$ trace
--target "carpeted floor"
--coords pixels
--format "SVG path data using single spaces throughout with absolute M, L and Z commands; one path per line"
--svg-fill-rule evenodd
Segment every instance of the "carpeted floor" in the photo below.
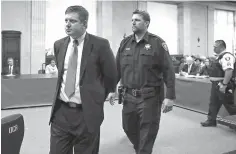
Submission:
M 236 132 L 224 126 L 220 125 L 215 128 L 202 128 L 199 123 L 205 120 L 207 116 L 197 113 L 179 108 L 175 108 L 172 112 L 166 114 L 162 114 L 159 133 L 153 149 L 153 154 L 224 154 L 222 153 L 231 154 L 235 153 L 225 153 L 229 151 L 236 150 Z M 25 121 L 25 128 L 26 126 L 25 134 L 20 154 L 48 154 L 49 148 L 49 127 L 48 123 L 51 107 L 41 107 L 37 108 L 33 108 L 9 110 L 2 110 L 2 117 L 12 114 L 17 113 L 23 114 Z M 121 124 L 121 112 L 122 106 L 118 105 L 112 106 L 106 102 L 105 107 L 105 119 L 102 125 L 101 132 L 100 154 L 133 154 L 134 152 L 130 143 L 123 132 Z

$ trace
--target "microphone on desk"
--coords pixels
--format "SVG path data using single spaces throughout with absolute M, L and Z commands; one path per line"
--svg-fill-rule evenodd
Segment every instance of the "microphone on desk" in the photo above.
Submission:
M 45 74 L 46 63 L 42 63 L 42 73 Z
M 45 74 L 45 71 L 46 63 L 42 63 L 41 68 L 42 69 L 38 71 L 38 74 Z

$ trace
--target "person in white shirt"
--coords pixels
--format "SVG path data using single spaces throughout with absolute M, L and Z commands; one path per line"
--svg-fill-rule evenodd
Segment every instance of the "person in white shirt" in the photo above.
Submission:
M 58 74 L 58 70 L 56 64 L 55 59 L 52 59 L 50 64 L 46 66 L 45 71 L 46 74 Z

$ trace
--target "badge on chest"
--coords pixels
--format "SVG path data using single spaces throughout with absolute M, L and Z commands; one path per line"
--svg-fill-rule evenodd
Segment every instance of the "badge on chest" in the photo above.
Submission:
M 151 49 L 151 45 L 149 44 L 145 44 L 144 48 L 145 50 L 150 51 Z

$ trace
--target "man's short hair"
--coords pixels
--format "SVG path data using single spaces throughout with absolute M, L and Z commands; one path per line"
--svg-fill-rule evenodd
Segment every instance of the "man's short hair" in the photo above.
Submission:
M 56 58 L 53 57 L 53 59 L 52 57 L 50 61 L 52 61 L 56 62 Z
M 217 46 L 221 46 L 226 49 L 226 44 L 224 40 L 216 40 L 215 43 L 219 45 Z
M 77 13 L 79 16 L 79 20 L 86 25 L 87 28 L 88 17 L 89 19 L 89 14 L 87 10 L 83 7 L 79 5 L 74 5 L 76 6 L 70 6 L 66 9 L 65 14 L 73 13 Z
M 191 56 L 187 56 L 186 59 L 186 61 L 190 61 L 188 60 L 194 61 L 193 57 Z
M 14 61 L 14 58 L 13 57 L 9 57 L 8 56 L 7 61 L 11 59 L 12 60 Z
M 137 9 L 133 12 L 133 16 L 134 14 L 138 14 L 142 16 L 145 21 L 149 21 L 150 23 L 150 17 L 149 13 L 143 10 L 139 10 Z

